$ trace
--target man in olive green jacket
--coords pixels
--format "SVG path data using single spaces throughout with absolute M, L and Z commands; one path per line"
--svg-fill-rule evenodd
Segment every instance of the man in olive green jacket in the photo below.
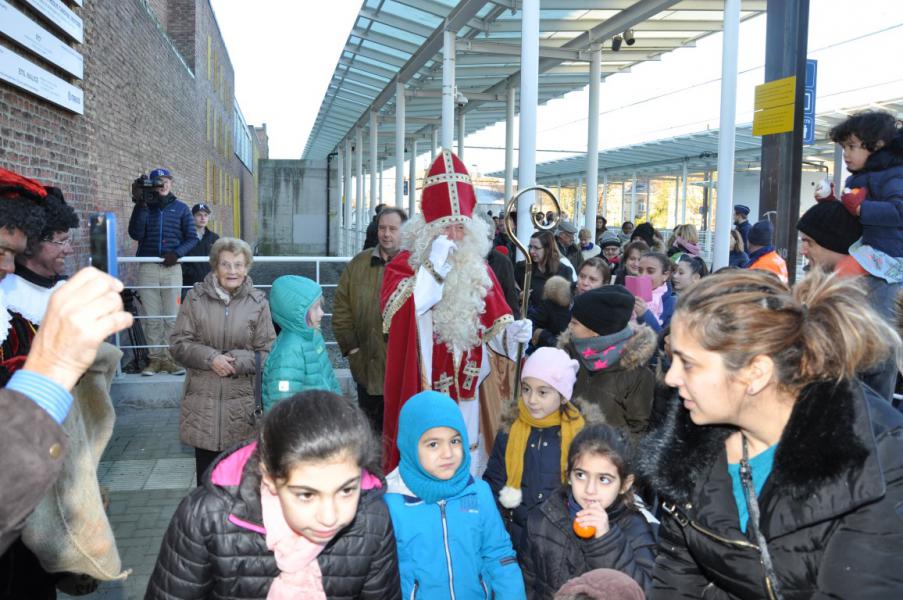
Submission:
M 380 290 L 385 264 L 399 252 L 401 240 L 401 227 L 408 217 L 403 210 L 395 208 L 385 208 L 379 214 L 377 222 L 378 242 L 377 247 L 363 250 L 349 262 L 342 274 L 336 291 L 333 309 L 332 328 L 337 342 L 343 354 L 348 360 L 357 389 L 359 404 L 368 416 L 375 431 L 381 433 L 383 418 L 383 391 L 386 357 L 386 345 L 380 308 Z

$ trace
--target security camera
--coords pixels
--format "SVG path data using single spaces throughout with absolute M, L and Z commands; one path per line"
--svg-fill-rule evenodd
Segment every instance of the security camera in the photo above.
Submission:
M 628 29 L 623 33 L 623 38 L 627 45 L 630 46 L 634 45 L 635 41 L 634 31 L 632 29 Z
M 612 39 L 611 47 L 612 51 L 617 52 L 620 50 L 622 44 L 623 38 L 619 35 L 615 35 Z
M 463 95 L 460 91 L 457 91 L 455 99 L 455 103 L 457 107 L 462 108 L 467 105 L 469 101 L 467 97 Z

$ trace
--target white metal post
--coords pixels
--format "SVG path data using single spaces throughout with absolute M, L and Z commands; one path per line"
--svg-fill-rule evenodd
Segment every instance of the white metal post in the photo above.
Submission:
M 352 235 L 352 196 L 354 195 L 352 191 L 352 179 L 351 175 L 352 169 L 351 139 L 346 138 L 344 148 L 345 159 L 344 163 L 345 171 L 345 192 L 347 197 L 344 209 L 345 213 L 346 234 L 345 241 L 345 248 L 348 255 L 353 254 L 354 245 L 351 243 Z
M 833 179 L 835 190 L 835 195 L 838 195 L 842 193 L 844 178 L 843 179 L 845 164 L 843 160 L 843 150 L 841 144 L 834 144 L 834 156 Z
M 579 216 L 583 210 L 581 210 L 583 203 L 583 176 L 578 176 L 575 187 L 575 200 L 573 220 L 574 224 L 579 226 Z
M 591 232 L 591 240 L 595 239 L 596 233 L 595 226 L 598 198 L 598 176 L 599 114 L 601 67 L 601 47 L 598 43 L 591 47 L 590 60 L 587 154 L 586 169 L 586 222 L 585 227 Z
M 524 0 L 522 8 L 521 63 L 519 137 L 518 170 L 518 185 L 521 190 L 536 185 L 536 127 L 538 96 L 538 67 L 540 0 Z M 517 236 L 526 247 L 533 232 L 530 216 L 530 210 L 534 200 L 534 194 L 525 194 L 518 200 L 518 219 Z
M 672 229 L 678 225 L 683 223 L 678 222 L 679 211 L 680 193 L 680 176 L 675 176 L 674 200 L 675 200 L 673 216 L 673 222 Z M 670 216 L 670 208 L 669 211 L 669 222 L 671 221 Z
M 405 133 L 405 85 L 400 82 L 396 84 L 396 112 L 395 135 L 396 154 L 395 159 L 395 178 L 396 176 L 394 206 L 400 208 L 404 206 L 404 191 L 403 187 L 404 181 Z
M 688 163 L 685 159 L 683 163 L 682 176 L 681 205 L 681 224 L 687 223 L 686 211 L 687 207 L 688 176 Z
M 740 0 L 725 0 L 724 9 L 721 94 L 719 130 L 718 165 L 717 202 L 715 216 L 715 239 L 713 251 L 713 270 L 728 266 L 730 241 L 734 171 L 736 126 L 736 104 L 740 9 Z
M 377 198 L 373 206 L 374 207 L 377 205 L 384 203 L 384 173 L 385 171 L 384 160 L 379 160 L 378 179 L 378 186 L 377 184 L 378 193 Z
M 415 213 L 416 205 L 416 185 L 417 163 L 417 140 L 413 138 L 410 141 L 409 179 L 408 200 L 408 215 L 412 217 Z
M 456 33 L 451 31 L 444 31 L 443 50 L 443 73 L 442 96 L 441 125 L 441 147 L 450 149 L 452 146 L 454 133 L 455 81 L 455 71 Z
M 608 185 L 609 185 L 607 172 L 603 172 L 603 183 L 602 200 L 601 213 L 607 220 L 608 198 Z
M 340 144 L 336 148 L 336 182 L 337 180 L 336 189 L 338 200 L 338 208 L 336 215 L 338 223 L 339 239 L 338 247 L 341 249 L 342 245 L 342 231 L 347 225 L 345 218 L 345 200 L 344 157 L 344 145 Z
M 369 140 L 370 160 L 370 201 L 367 213 L 368 220 L 378 202 L 377 198 L 380 198 L 378 184 L 378 178 L 377 173 L 383 171 L 379 168 L 378 153 L 378 116 L 376 111 L 371 111 L 369 117 L 369 124 L 370 136 Z
M 465 126 L 465 113 L 459 108 L 458 115 L 458 125 L 457 148 L 457 152 L 459 159 L 464 160 L 464 148 Z
M 431 151 L 430 166 L 435 161 L 437 153 L 437 149 L 439 145 L 439 129 L 432 125 L 431 132 Z
M 636 172 L 633 172 L 632 177 L 631 203 L 630 218 L 631 222 L 635 222 L 636 218 L 637 210 L 637 190 L 636 192 L 637 181 Z
M 513 86 L 507 88 L 506 103 L 505 155 L 505 177 L 504 198 L 506 203 L 510 200 L 513 195 L 513 182 L 514 162 L 513 158 L 514 136 L 514 125 L 516 90 Z
M 360 127 L 355 130 L 355 158 L 356 180 L 356 196 L 355 200 L 357 211 L 357 219 L 356 228 L 358 232 L 364 232 L 366 226 L 363 222 L 365 217 L 364 198 L 363 154 L 363 131 Z M 355 250 L 360 246 L 355 243 Z

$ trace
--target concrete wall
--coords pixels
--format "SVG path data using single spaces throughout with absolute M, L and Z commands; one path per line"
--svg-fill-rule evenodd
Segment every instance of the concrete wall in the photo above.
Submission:
M 327 164 L 325 160 L 271 160 L 258 161 L 259 177 L 259 255 L 327 255 Z M 330 189 L 330 197 L 335 194 Z

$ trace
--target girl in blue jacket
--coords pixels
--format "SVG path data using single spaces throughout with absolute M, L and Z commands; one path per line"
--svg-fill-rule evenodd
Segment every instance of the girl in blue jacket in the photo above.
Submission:
M 290 397 L 301 391 L 317 389 L 341 394 L 341 390 L 334 372 L 320 327 L 321 320 L 324 314 L 322 306 L 322 288 L 314 281 L 303 276 L 288 275 L 276 278 L 270 292 L 269 302 L 273 319 L 281 329 L 268 357 L 263 371 L 262 386 L 262 400 L 265 411 L 269 411 L 279 400 Z
M 424 391 L 410 398 L 400 412 L 397 443 L 401 458 L 399 465 L 387 478 L 388 490 L 385 498 L 395 529 L 403 596 L 407 598 L 525 599 L 525 592 L 522 574 L 488 484 L 471 478 L 469 444 L 462 412 L 450 397 L 433 391 Z

